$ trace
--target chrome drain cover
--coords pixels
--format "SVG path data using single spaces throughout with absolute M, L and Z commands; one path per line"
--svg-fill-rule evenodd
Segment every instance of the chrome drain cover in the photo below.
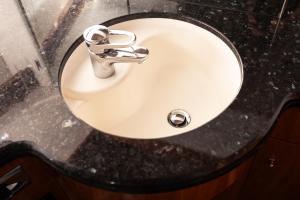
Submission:
M 185 111 L 180 109 L 178 109 L 171 111 L 168 115 L 168 121 L 171 126 L 178 128 L 182 128 L 186 126 L 191 122 L 191 118 L 189 114 Z

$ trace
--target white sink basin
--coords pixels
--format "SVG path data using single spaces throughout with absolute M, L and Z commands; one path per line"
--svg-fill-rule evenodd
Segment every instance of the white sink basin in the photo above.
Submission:
M 226 39 L 222 39 L 206 29 L 214 30 L 206 25 L 197 26 L 183 21 L 163 18 L 142 18 L 128 21 L 113 25 L 110 29 L 131 31 L 137 35 L 137 45 L 148 48 L 150 53 L 148 59 L 142 64 L 116 64 L 116 75 L 107 79 L 100 79 L 95 77 L 85 43 L 80 44 L 73 52 L 65 64 L 61 78 L 61 89 L 63 97 L 73 114 L 98 130 L 114 135 L 131 138 L 141 138 L 145 139 L 166 137 L 183 133 L 200 127 L 222 113 L 231 103 L 237 95 L 242 85 L 243 75 L 242 65 L 236 51 L 231 47 Z M 182 109 L 190 115 L 191 120 L 189 124 L 182 128 L 177 128 L 170 125 L 167 119 L 168 114 L 174 109 Z

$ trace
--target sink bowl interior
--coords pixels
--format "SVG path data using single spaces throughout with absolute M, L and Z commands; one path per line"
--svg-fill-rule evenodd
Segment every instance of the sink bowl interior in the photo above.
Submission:
M 236 52 L 226 39 L 214 30 L 206 25 L 199 26 L 179 20 L 160 18 L 144 18 L 127 21 L 113 25 L 109 29 L 124 30 L 135 33 L 137 37 L 137 45 L 148 48 L 150 53 L 148 59 L 142 64 L 116 64 L 116 73 L 113 77 L 106 79 L 98 79 L 94 75 L 87 49 L 83 43 L 76 48 L 65 63 L 61 77 L 61 90 L 64 99 L 73 114 L 98 130 L 114 135 L 132 138 L 141 138 L 145 139 L 166 137 L 183 133 L 197 128 L 210 121 L 224 111 L 231 103 L 237 95 L 242 85 L 243 74 L 241 62 Z M 168 122 L 167 117 L 170 112 L 176 109 L 181 109 L 189 113 L 192 121 L 184 128 L 173 128 Z

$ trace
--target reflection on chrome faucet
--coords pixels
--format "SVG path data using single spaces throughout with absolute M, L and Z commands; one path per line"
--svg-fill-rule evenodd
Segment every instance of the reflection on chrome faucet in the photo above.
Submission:
M 136 37 L 134 33 L 118 30 L 110 30 L 106 27 L 101 25 L 95 25 L 86 29 L 83 34 L 84 39 L 86 44 L 88 48 L 94 71 L 96 77 L 104 79 L 111 77 L 115 72 L 114 63 L 141 63 L 146 60 L 149 53 L 148 49 L 140 47 L 133 46 L 136 41 Z M 110 36 L 114 35 L 121 36 L 127 36 L 129 39 L 129 41 L 122 43 L 110 43 Z

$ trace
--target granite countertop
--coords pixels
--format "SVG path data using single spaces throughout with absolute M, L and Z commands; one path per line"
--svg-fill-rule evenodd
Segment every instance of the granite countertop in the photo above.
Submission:
M 167 191 L 197 184 L 209 180 L 229 171 L 251 154 L 268 133 L 285 103 L 300 94 L 300 2 L 290 0 L 285 5 L 283 1 L 267 0 L 262 2 L 254 0 L 230 0 L 226 1 L 216 0 L 160 1 L 152 0 L 104 1 L 96 3 L 92 1 L 76 1 L 51 33 L 43 40 L 35 39 L 40 53 L 40 60 L 35 60 L 36 66 L 30 66 L 14 71 L 0 86 L 0 163 L 4 163 L 13 158 L 28 154 L 36 155 L 62 173 L 87 184 L 111 190 L 137 193 Z M 148 140 L 136 140 L 117 137 L 99 132 L 78 119 L 70 113 L 59 92 L 57 77 L 61 60 L 70 46 L 87 26 L 103 22 L 120 16 L 137 13 L 144 13 L 148 15 L 155 12 L 164 13 L 165 16 L 179 16 L 202 21 L 216 28 L 231 40 L 241 56 L 244 67 L 244 80 L 240 93 L 231 105 L 219 116 L 202 127 L 187 133 L 167 138 Z M 39 23 L 32 21 L 30 13 L 23 4 L 23 12 L 28 15 L 26 19 L 32 33 L 36 33 Z M 42 70 L 47 71 L 48 83 L 38 75 Z M 2 58 L 0 69 L 6 64 Z M 16 31 L 8 34 L 18 34 Z

